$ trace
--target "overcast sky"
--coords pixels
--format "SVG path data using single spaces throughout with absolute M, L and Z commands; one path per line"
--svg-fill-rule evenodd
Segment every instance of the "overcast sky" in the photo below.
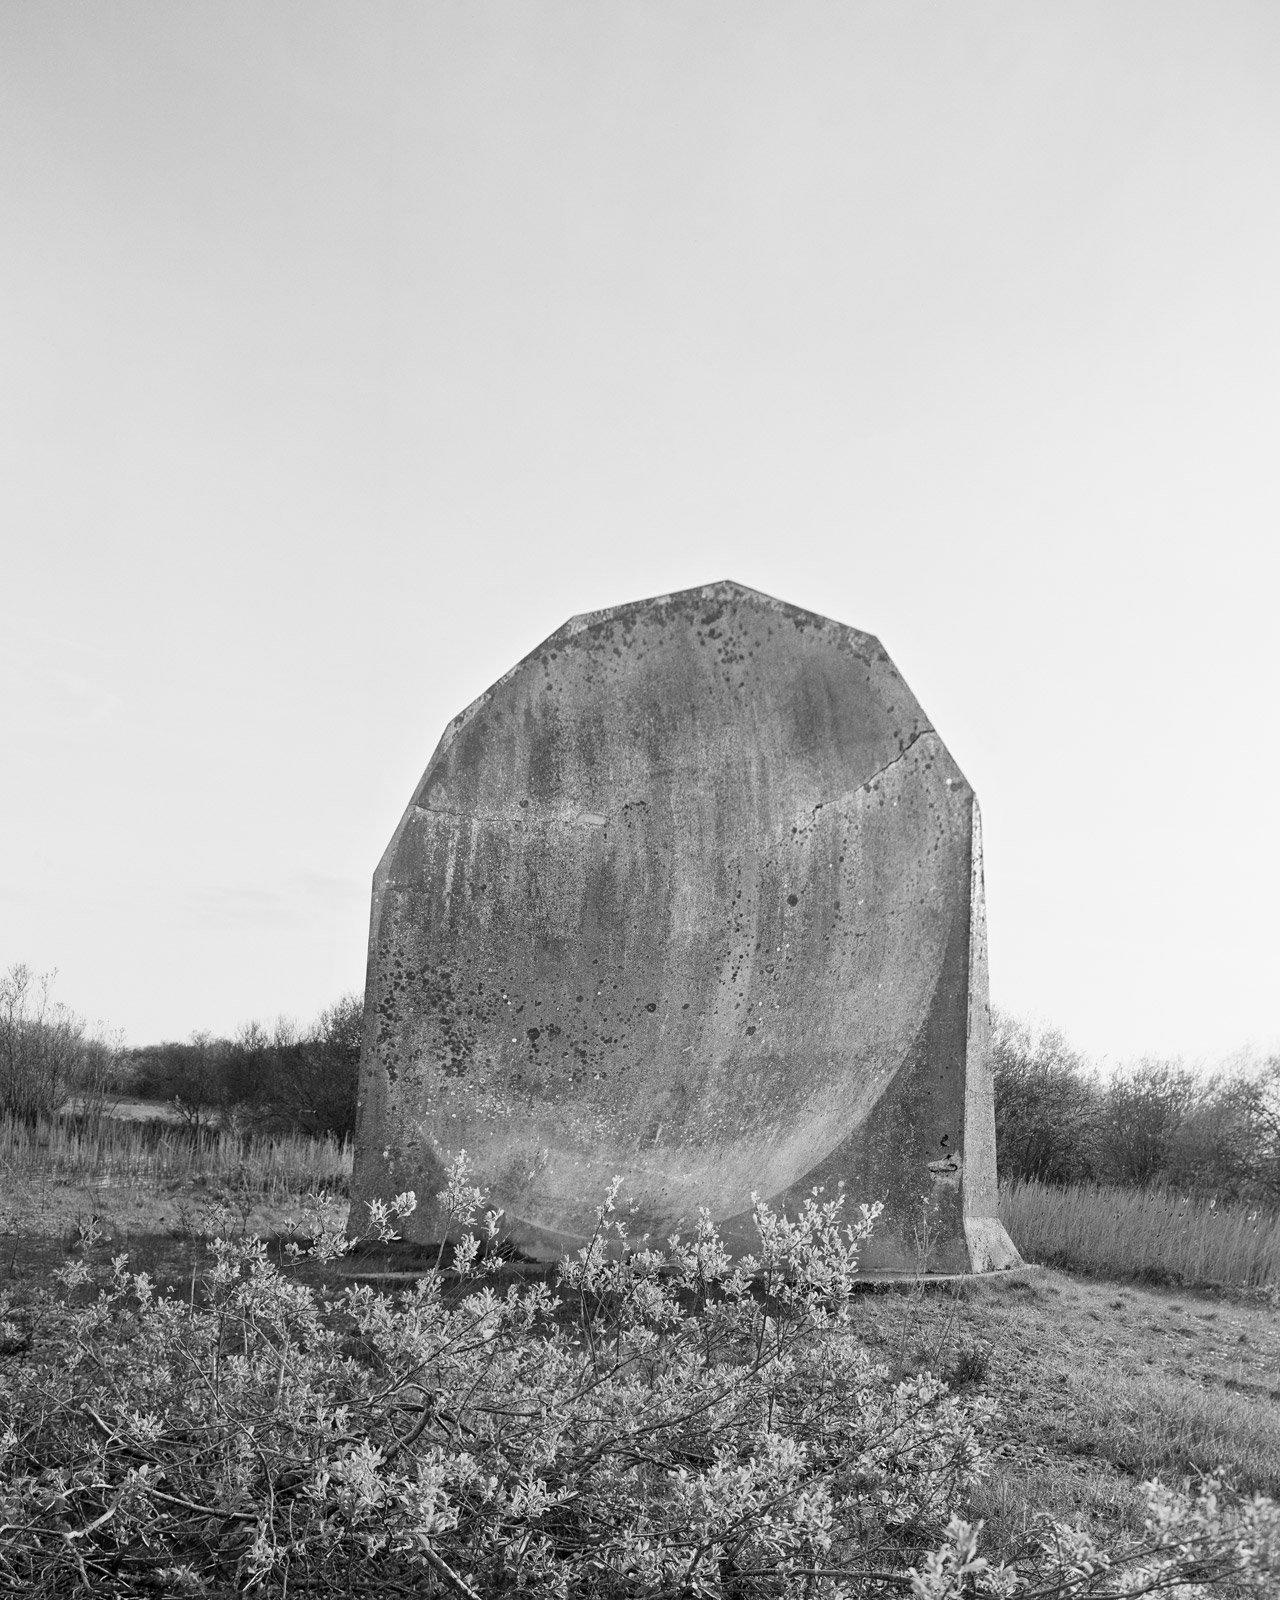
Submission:
M 0 958 L 60 969 L 60 997 L 139 1043 L 286 1013 L 305 1018 L 362 980 L 371 872 L 447 719 L 572 613 L 729 577 L 879 635 L 979 793 L 985 814 L 993 998 L 1112 1058 L 1152 1051 L 1208 1055 L 1280 1042 L 1280 558 L 1280 5 L 1234 3 L 712 3 L 74 4 L 9 0 L 0 9 Z

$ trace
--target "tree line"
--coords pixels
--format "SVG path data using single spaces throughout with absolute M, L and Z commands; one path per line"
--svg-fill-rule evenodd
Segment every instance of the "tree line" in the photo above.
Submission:
M 284 1018 L 269 1027 L 255 1021 L 244 1026 L 233 1039 L 197 1032 L 189 1040 L 129 1048 L 52 997 L 54 973 L 37 974 L 21 963 L 0 974 L 0 1114 L 31 1121 L 67 1111 L 91 1121 L 106 1114 L 120 1096 L 135 1096 L 176 1107 L 194 1135 L 212 1127 L 285 1128 L 342 1138 L 354 1130 L 363 1004 L 359 996 L 345 995 L 303 1028 Z
M 1053 1028 L 1040 1029 L 997 1012 L 992 1033 L 998 1170 L 1003 1181 L 1038 1180 L 1055 1186 L 1088 1181 L 1136 1188 L 1155 1184 L 1225 1199 L 1280 1201 L 1280 1055 L 1204 1073 L 1175 1060 L 1146 1058 L 1105 1076 Z
M 321 1136 L 346 1137 L 354 1132 L 363 1007 L 362 998 L 350 993 L 325 1009 L 313 1023 L 301 1028 L 283 1017 L 269 1028 L 254 1020 L 229 1039 L 198 1033 L 185 1043 L 171 1042 L 127 1050 L 121 1055 L 120 1078 L 134 1095 L 173 1103 L 194 1130 L 214 1124 L 288 1128 Z

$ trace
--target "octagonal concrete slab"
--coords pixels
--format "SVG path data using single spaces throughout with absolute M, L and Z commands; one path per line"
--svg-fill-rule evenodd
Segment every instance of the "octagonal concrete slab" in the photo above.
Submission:
M 573 618 L 450 723 L 375 874 L 352 1215 L 356 1232 L 371 1200 L 413 1188 L 421 1204 L 403 1232 L 419 1242 L 441 1237 L 443 1220 L 432 1201 L 451 1157 L 463 1147 L 515 1246 L 538 1261 L 559 1258 L 591 1235 L 596 1207 L 616 1174 L 635 1209 L 631 1235 L 663 1238 L 707 1207 L 735 1249 L 750 1249 L 752 1194 L 792 1208 L 816 1185 L 887 1207 L 864 1262 L 879 1272 L 981 1272 L 1022 1265 L 997 1216 L 980 818 L 972 790 L 881 645 L 874 637 L 727 581 Z

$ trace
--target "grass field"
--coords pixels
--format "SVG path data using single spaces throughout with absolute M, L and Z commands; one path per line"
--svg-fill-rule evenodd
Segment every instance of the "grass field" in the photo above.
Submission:
M 1242 1487 L 1280 1495 L 1280 1330 L 1275 1313 L 1265 1302 L 1077 1278 L 1052 1269 L 1030 1277 L 975 1281 L 950 1292 L 862 1296 L 859 1309 L 863 1340 L 904 1372 L 930 1368 L 988 1392 L 1001 1404 L 1001 1417 L 990 1440 L 992 1466 L 967 1511 L 983 1518 L 995 1549 L 1015 1550 L 1035 1511 L 1046 1511 L 1069 1523 L 1081 1515 L 1090 1527 L 1136 1531 L 1141 1524 L 1142 1482 L 1156 1475 L 1173 1482 L 1224 1466 Z

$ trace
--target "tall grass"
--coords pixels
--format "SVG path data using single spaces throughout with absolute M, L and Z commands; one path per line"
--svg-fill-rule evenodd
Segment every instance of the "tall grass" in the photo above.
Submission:
M 1134 1189 L 1085 1184 L 1059 1187 L 1028 1181 L 1001 1187 L 1001 1218 L 1025 1259 L 1101 1275 L 1189 1285 L 1212 1284 L 1252 1287 L 1280 1284 L 1280 1213 L 1246 1204 L 1225 1204 L 1158 1187 Z
M 186 1128 L 105 1118 L 85 1120 L 58 1117 L 31 1122 L 0 1115 L 0 1176 L 45 1177 L 67 1180 L 148 1184 L 205 1180 L 231 1184 L 269 1195 L 298 1194 L 321 1188 L 345 1193 L 352 1168 L 352 1142 L 288 1132 L 271 1136 L 220 1131 L 193 1136 Z

